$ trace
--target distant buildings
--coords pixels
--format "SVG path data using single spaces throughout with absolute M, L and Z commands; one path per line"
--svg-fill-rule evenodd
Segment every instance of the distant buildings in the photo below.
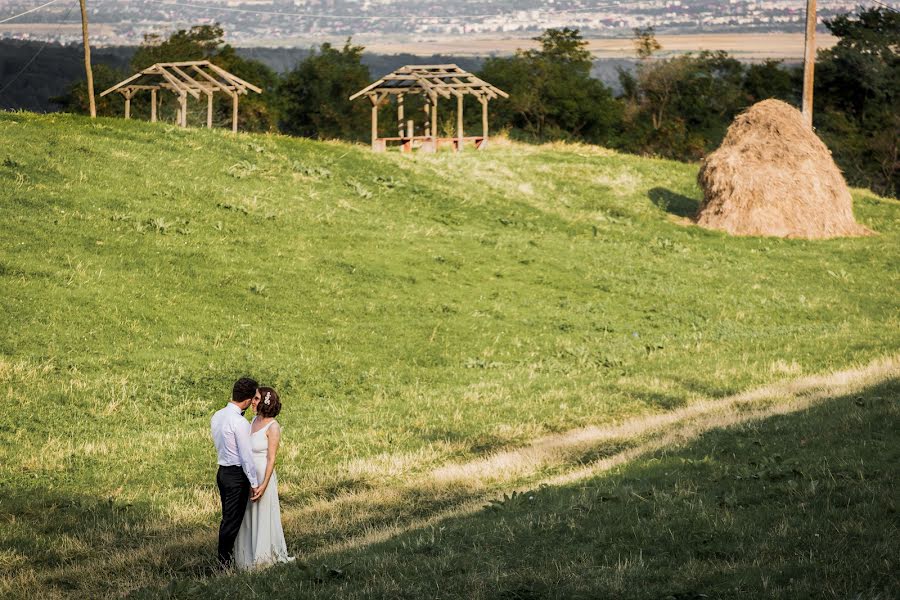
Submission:
M 570 0 L 527 0 L 515 3 L 516 9 L 508 10 L 509 3 L 489 0 L 472 5 L 465 0 L 418 1 L 402 0 L 200 0 L 167 4 L 167 0 L 138 0 L 123 3 L 118 0 L 89 0 L 89 20 L 96 30 L 92 37 L 98 45 L 140 43 L 143 33 L 159 33 L 202 23 L 221 22 L 232 45 L 278 45 L 279 40 L 290 40 L 290 46 L 307 39 L 311 44 L 325 37 L 374 34 L 432 36 L 503 34 L 530 34 L 551 27 L 576 27 L 587 35 L 629 36 L 633 28 L 652 26 L 664 33 L 732 31 L 800 31 L 805 18 L 804 3 L 792 0 L 648 0 L 611 5 L 608 1 Z M 78 42 L 81 33 L 67 7 L 54 5 L 0 27 L 0 37 Z M 857 9 L 857 1 L 822 1 L 819 6 L 819 20 Z M 33 0 L 0 0 L 0 17 L 33 8 Z M 888 5 L 900 7 L 900 1 L 885 1 Z M 67 25 L 58 25 L 68 13 Z

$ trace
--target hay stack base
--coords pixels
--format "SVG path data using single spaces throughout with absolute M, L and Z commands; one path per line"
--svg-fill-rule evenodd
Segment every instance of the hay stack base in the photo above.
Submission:
M 786 237 L 816 239 L 871 234 L 869 230 L 856 223 L 852 211 L 852 199 L 845 181 L 826 146 L 805 123 L 798 110 L 781 101 L 766 100 L 756 104 L 737 117 L 729 128 L 721 146 L 704 160 L 698 176 L 704 199 L 697 216 L 697 223 L 704 227 L 725 231 L 733 235 Z

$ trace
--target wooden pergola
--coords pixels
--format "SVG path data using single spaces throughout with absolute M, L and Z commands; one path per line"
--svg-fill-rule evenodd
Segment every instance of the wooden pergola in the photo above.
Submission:
M 113 92 L 119 92 L 125 99 L 125 119 L 130 119 L 131 100 L 137 92 L 149 90 L 151 94 L 151 121 L 156 123 L 159 104 L 163 98 L 157 93 L 161 90 L 169 90 L 178 97 L 179 104 L 176 113 L 176 123 L 182 127 L 187 127 L 187 98 L 189 94 L 199 101 L 201 94 L 207 96 L 207 127 L 212 128 L 213 96 L 215 92 L 221 92 L 232 98 L 232 131 L 237 132 L 239 96 L 249 91 L 262 94 L 262 90 L 212 63 L 206 60 L 163 63 L 157 63 L 124 80 L 102 92 L 99 96 L 104 96 Z
M 438 65 L 407 65 L 387 75 L 351 96 L 351 101 L 363 96 L 367 96 L 372 105 L 371 137 L 373 151 L 384 152 L 388 142 L 399 142 L 402 152 L 410 152 L 415 146 L 426 152 L 435 152 L 442 143 L 452 144 L 456 151 L 462 151 L 464 142 L 472 141 L 477 149 L 486 148 L 488 137 L 488 102 L 499 97 L 508 98 L 508 94 L 453 64 Z M 456 98 L 457 108 L 457 136 L 444 138 L 438 136 L 438 102 L 441 97 L 448 99 Z M 466 137 L 463 130 L 463 99 L 466 94 L 476 97 L 482 106 L 482 135 Z M 397 111 L 397 136 L 378 137 L 378 108 L 391 96 L 396 97 Z M 416 125 L 413 119 L 405 120 L 404 109 L 404 96 L 423 93 L 425 100 L 424 110 L 425 116 L 421 135 L 416 135 Z

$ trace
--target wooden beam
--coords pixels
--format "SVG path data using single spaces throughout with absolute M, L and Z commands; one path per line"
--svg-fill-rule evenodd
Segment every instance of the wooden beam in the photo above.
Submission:
M 180 126 L 186 129 L 187 125 L 187 93 L 182 92 L 180 96 L 180 109 L 181 121 Z
M 151 89 L 151 122 L 157 122 L 157 89 L 153 88 L 155 89 Z
M 404 118 L 404 95 L 400 94 L 397 98 L 397 105 L 398 135 L 403 138 Z
M 163 67 L 174 66 L 181 66 L 206 65 L 210 64 L 208 60 L 199 60 L 197 61 L 189 61 L 167 62 L 158 63 L 156 64 Z
M 126 120 L 130 119 L 130 115 L 131 101 L 132 94 L 130 91 L 126 91 L 123 95 L 125 99 L 124 117 Z
M 463 139 L 464 135 L 463 126 L 463 96 L 458 94 L 457 99 L 457 151 L 460 152 L 463 150 Z
M 482 105 L 482 116 L 483 140 L 481 148 L 485 148 L 487 146 L 488 136 L 488 99 L 481 99 L 480 101 Z
M 422 78 L 418 78 L 417 82 L 423 89 L 430 93 L 437 93 L 449 99 L 451 95 L 447 91 L 442 89 L 438 86 L 436 86 Z
M 213 108 L 213 93 L 210 91 L 207 96 L 207 128 L 212 128 Z
M 232 91 L 228 86 L 224 86 L 214 78 L 196 66 L 191 66 L 195 71 L 204 78 L 213 84 L 217 85 L 219 89 L 230 96 L 234 96 L 235 92 Z
M 235 133 L 238 131 L 238 122 L 239 94 L 235 93 L 232 97 L 232 132 Z
M 461 81 L 458 77 L 451 77 L 453 83 L 442 83 L 441 86 L 449 89 L 458 91 L 462 90 L 469 93 L 477 95 L 480 94 L 486 94 L 496 98 L 497 94 L 492 91 L 493 87 L 488 84 L 483 83 L 470 83 Z
M 438 117 L 438 105 L 439 99 L 436 94 L 430 97 L 432 101 L 431 118 L 431 126 L 432 136 L 436 138 L 438 137 L 438 127 L 437 123 Z
M 378 106 L 381 99 L 376 96 L 370 95 L 369 98 L 372 104 L 371 113 L 371 141 L 373 152 L 378 150 L 377 140 L 378 138 Z
M 186 86 L 174 77 L 164 69 L 160 69 L 159 74 L 175 89 L 179 91 L 179 95 L 182 95 L 186 93 L 190 94 L 199 100 L 200 97 L 198 92 Z
M 169 67 L 186 82 L 188 88 L 196 88 L 206 93 L 210 90 L 210 86 L 202 84 L 176 66 Z
M 815 37 L 817 20 L 817 11 L 816 0 L 807 0 L 805 43 L 803 78 L 802 103 L 802 115 L 807 125 L 812 129 L 814 74 L 816 51 Z
M 424 65 L 410 65 L 410 67 L 421 70 L 442 69 L 440 70 L 457 69 L 458 71 L 459 67 L 455 64 L 428 64 Z
M 95 100 L 93 76 L 91 61 L 87 14 L 85 0 L 80 0 L 80 5 L 82 26 L 84 53 L 84 60 L 86 76 L 87 89 L 89 101 L 89 114 L 92 119 L 96 118 L 96 104 Z
M 150 73 L 146 72 L 152 68 L 149 68 L 135 74 L 128 78 L 118 83 L 104 91 L 100 95 L 101 97 L 106 95 L 114 91 L 142 76 Z
M 242 87 L 247 88 L 257 93 L 262 93 L 262 89 L 228 72 L 212 63 L 208 63 L 207 66 L 227 81 L 231 82 L 236 85 Z
M 383 83 L 384 83 L 384 79 L 380 79 L 352 95 L 349 98 L 350 101 L 354 100 L 359 97 L 363 95 L 368 93 L 376 88 Z
M 493 85 L 473 75 L 469 75 L 473 83 L 479 85 L 486 87 L 498 95 L 504 98 L 509 98 L 509 94 Z

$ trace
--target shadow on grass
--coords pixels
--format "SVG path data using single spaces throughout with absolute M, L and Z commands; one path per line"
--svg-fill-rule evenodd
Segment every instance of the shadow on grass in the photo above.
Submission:
M 896 442 L 900 380 L 895 379 L 854 395 L 835 398 L 804 411 L 708 432 L 689 444 L 659 451 L 610 473 L 562 487 L 547 487 L 495 501 L 476 514 L 447 520 L 429 528 L 410 531 L 382 543 L 325 556 L 316 568 L 277 567 L 258 574 L 208 581 L 180 597 L 201 598 L 505 598 L 799 598 L 892 598 L 900 588 L 896 567 L 897 518 L 895 493 L 900 447 Z
M 160 583 L 179 577 L 198 577 L 211 574 L 215 565 L 213 559 L 214 545 L 201 539 L 215 535 L 176 527 L 152 511 L 147 506 L 48 489 L 24 479 L 20 485 L 5 484 L 0 502 L 0 522 L 4 525 L 0 534 L 3 562 L 13 566 L 0 575 L 0 596 L 7 598 L 32 598 L 39 590 L 41 598 L 96 598 L 119 597 L 129 589 Z
M 676 193 L 668 189 L 660 187 L 656 187 L 649 190 L 648 196 L 652 203 L 661 209 L 671 214 L 690 219 L 694 219 L 699 208 L 699 202 L 695 199 Z

